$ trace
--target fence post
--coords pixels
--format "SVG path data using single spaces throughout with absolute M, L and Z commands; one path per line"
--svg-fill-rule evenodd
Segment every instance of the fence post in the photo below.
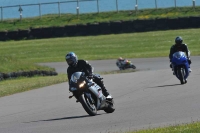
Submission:
M 41 20 L 41 3 L 39 3 L 39 14 Z
M 77 14 L 77 18 L 79 18 L 79 0 L 77 0 L 77 8 L 76 6 Z
M 97 10 L 99 14 L 99 0 L 97 0 Z
M 135 12 L 137 16 L 138 4 L 137 0 L 136 0 L 135 8 Z
M 118 1 L 116 0 L 116 9 L 118 13 Z
M 193 0 L 193 8 L 195 11 L 195 0 Z
M 22 14 L 23 8 L 22 10 L 21 5 L 19 5 L 19 10 L 18 10 L 20 14 L 20 23 L 22 20 Z
M 1 21 L 3 21 L 3 7 L 1 5 Z
M 157 10 L 157 0 L 155 0 L 155 6 Z
M 176 4 L 176 0 L 174 0 L 175 8 L 177 7 Z
M 61 16 L 60 9 L 60 0 L 58 3 L 58 7 L 59 17 Z

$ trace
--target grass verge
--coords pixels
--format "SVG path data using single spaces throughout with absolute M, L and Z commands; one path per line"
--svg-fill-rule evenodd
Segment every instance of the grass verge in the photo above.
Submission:
M 47 86 L 64 82 L 68 81 L 67 80 L 66 74 L 60 74 L 57 76 L 49 76 L 41 77 L 37 76 L 28 78 L 24 77 L 13 79 L 11 79 L 3 81 L 0 82 L 0 97 L 11 95 L 13 94 L 22 92 L 30 90 L 35 89 L 42 87 Z
M 200 122 L 198 121 L 196 122 L 188 123 L 180 124 L 172 125 L 168 127 L 163 127 L 148 129 L 140 130 L 136 131 L 126 132 L 127 133 L 199 133 L 200 129 Z
M 110 12 L 90 13 L 80 14 L 78 18 L 76 14 L 62 14 L 60 18 L 59 15 L 55 14 L 43 15 L 41 20 L 40 17 L 30 18 L 25 18 L 21 21 L 18 19 L 14 19 L 4 20 L 4 21 L 0 23 L 0 31 L 8 30 L 9 31 L 21 29 L 29 29 L 30 27 L 34 28 L 45 27 L 62 26 L 76 24 L 83 24 L 90 23 L 105 22 L 114 21 L 125 20 L 146 19 L 167 18 L 190 17 L 188 16 L 199 16 L 200 10 L 200 6 L 196 6 L 195 9 L 191 7 L 185 7 L 169 8 L 149 9 L 139 9 L 136 14 L 134 10 L 133 10 L 114 12 Z
M 11 79 L 3 81 L 0 82 L 0 97 L 11 95 L 13 94 L 22 92 L 30 90 L 35 89 L 42 87 L 47 86 L 64 82 L 67 82 L 68 80 L 66 74 L 59 74 L 56 76 L 43 76 L 45 77 L 38 76 L 30 77 L 28 78 L 24 77 L 13 79 Z M 126 70 L 120 71 L 121 70 L 117 71 L 103 72 L 99 73 L 100 74 L 104 75 L 109 74 L 125 73 L 134 72 L 137 70 Z

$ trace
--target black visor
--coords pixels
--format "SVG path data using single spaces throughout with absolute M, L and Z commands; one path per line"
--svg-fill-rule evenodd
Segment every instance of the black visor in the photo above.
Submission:
M 68 59 L 66 60 L 68 65 L 72 65 L 73 63 L 73 61 Z

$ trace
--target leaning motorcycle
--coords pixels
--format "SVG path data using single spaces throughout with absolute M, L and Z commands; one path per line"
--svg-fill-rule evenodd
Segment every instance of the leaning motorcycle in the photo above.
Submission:
M 114 101 L 111 95 L 110 95 L 106 97 L 103 95 L 101 87 L 96 84 L 93 80 L 87 77 L 84 72 L 76 72 L 74 73 L 73 73 L 70 80 L 70 84 L 71 88 L 70 88 L 73 93 L 77 99 L 82 105 L 85 110 L 89 115 L 94 116 L 96 115 L 98 110 L 103 110 L 107 113 L 113 113 L 115 110 L 114 105 Z M 71 99 L 74 95 L 72 96 L 70 96 Z
M 136 69 L 136 68 L 135 64 L 134 66 L 132 62 L 126 59 L 125 59 L 123 63 L 123 64 L 119 62 L 119 61 L 118 59 L 116 63 L 117 67 L 121 70 L 124 70 L 129 68 Z
M 187 83 L 187 79 L 189 75 L 189 65 L 188 60 L 184 52 L 178 51 L 180 52 L 177 52 L 173 54 L 172 63 L 174 71 L 174 72 L 176 76 L 180 81 L 181 84 L 183 84 Z

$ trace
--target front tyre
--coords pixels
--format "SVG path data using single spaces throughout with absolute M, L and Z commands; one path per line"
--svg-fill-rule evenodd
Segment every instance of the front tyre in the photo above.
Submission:
M 185 82 L 184 79 L 184 75 L 183 70 L 181 67 L 179 70 L 178 68 L 178 76 L 181 83 L 182 84 L 186 83 Z
M 97 110 L 95 105 L 93 105 L 95 104 L 90 101 L 92 100 L 88 100 L 90 99 L 84 94 L 82 94 L 79 98 L 79 100 L 86 112 L 91 116 L 95 116 L 97 114 Z

